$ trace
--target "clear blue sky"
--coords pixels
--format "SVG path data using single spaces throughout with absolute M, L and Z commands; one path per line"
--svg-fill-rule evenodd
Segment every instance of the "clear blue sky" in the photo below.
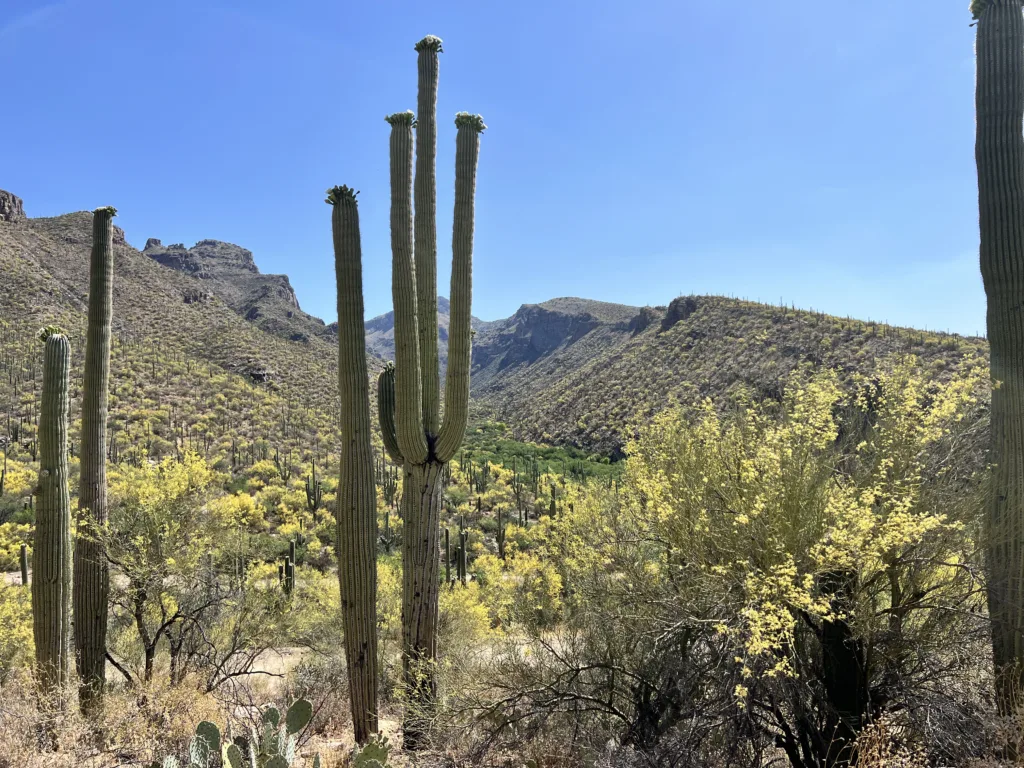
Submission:
M 507 316 L 521 304 L 570 295 L 633 304 L 663 304 L 682 293 L 718 293 L 813 307 L 838 314 L 969 333 L 984 330 L 984 298 L 977 266 L 977 219 L 973 140 L 973 35 L 966 0 L 843 0 L 808 2 L 652 0 L 565 2 L 268 2 L 264 0 L 0 0 L 0 70 L 3 74 L 0 186 L 22 196 L 30 217 L 115 204 L 130 242 L 141 248 L 148 236 L 188 245 L 209 237 L 250 247 L 262 271 L 289 273 L 304 309 L 330 320 L 336 312 L 326 187 L 343 182 L 360 189 L 367 315 L 391 308 L 386 113 L 415 107 L 415 42 L 428 32 L 444 38 L 439 104 L 438 197 L 442 293 L 448 293 L 455 111 L 469 110 L 485 116 L 478 183 L 474 313 L 487 320 Z

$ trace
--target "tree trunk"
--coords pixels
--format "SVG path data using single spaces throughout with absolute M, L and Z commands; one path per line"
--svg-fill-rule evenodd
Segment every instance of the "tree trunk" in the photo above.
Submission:
M 821 637 L 822 649 L 823 681 L 830 711 L 826 715 L 826 730 L 823 741 L 826 751 L 823 762 L 826 767 L 852 765 L 854 744 L 863 726 L 868 700 L 867 681 L 863 645 L 860 639 L 855 636 L 848 622 L 843 619 L 823 620 Z M 823 593 L 831 596 L 832 607 L 837 613 L 848 614 L 851 609 L 856 577 L 855 573 L 842 571 L 823 574 L 819 579 Z
M 404 468 L 403 505 L 404 528 L 402 541 L 403 551 L 403 667 L 409 700 L 404 727 L 404 740 L 407 748 L 415 749 L 420 746 L 429 724 L 429 717 L 437 692 L 435 669 L 436 662 L 440 565 L 439 548 L 440 544 L 441 472 L 443 464 L 432 462 L 418 465 L 406 464 Z
M 979 16 L 977 37 L 976 148 L 979 193 L 980 265 L 988 302 L 987 319 L 992 385 L 991 429 L 989 462 L 994 466 L 986 517 L 988 589 L 998 704 L 1003 713 L 1011 712 L 1023 680 L 1024 664 L 1024 477 L 1024 228 L 1024 137 L 1021 130 L 1024 117 L 1024 24 L 1020 0 L 988 0 Z

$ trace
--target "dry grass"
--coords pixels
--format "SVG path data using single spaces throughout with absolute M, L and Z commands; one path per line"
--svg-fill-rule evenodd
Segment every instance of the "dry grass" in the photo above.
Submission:
M 113 692 L 106 699 L 102 732 L 96 733 L 79 713 L 73 704 L 62 709 L 52 701 L 41 702 L 27 672 L 19 670 L 0 687 L 0 768 L 52 768 L 78 766 L 85 768 L 111 768 L 124 765 L 142 764 L 185 749 L 197 723 L 204 719 L 224 721 L 224 705 L 211 696 L 201 695 L 190 685 L 172 687 L 158 681 L 140 690 Z M 52 735 L 52 743 L 47 744 L 46 733 Z

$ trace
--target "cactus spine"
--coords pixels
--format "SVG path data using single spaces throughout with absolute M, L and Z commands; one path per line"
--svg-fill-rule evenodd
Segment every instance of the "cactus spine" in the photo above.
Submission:
M 339 389 L 341 404 L 341 462 L 336 511 L 337 516 L 339 576 L 351 707 L 356 742 L 363 745 L 378 730 L 377 707 L 377 651 L 376 578 L 377 509 L 366 358 L 360 238 L 356 192 L 343 186 L 328 191 L 328 201 L 333 207 L 332 219 L 337 281 L 339 359 Z
M 81 467 L 78 524 L 79 535 L 74 554 L 74 637 L 77 667 L 80 679 L 80 702 L 83 712 L 89 714 L 101 706 L 105 676 L 106 642 L 109 590 L 108 565 L 98 533 L 107 520 L 106 448 L 111 332 L 113 268 L 112 221 L 117 212 L 112 206 L 94 210 L 90 270 L 88 324 L 85 352 L 81 432 Z
M 62 698 L 71 673 L 71 590 L 72 552 L 70 498 L 68 486 L 68 436 L 70 345 L 66 336 L 58 329 L 49 327 L 40 334 L 45 343 L 42 394 L 38 434 L 40 470 L 36 494 L 38 498 L 33 554 L 31 590 L 37 677 L 42 690 Z
M 418 43 L 418 123 L 411 112 L 397 113 L 386 118 L 391 127 L 390 144 L 392 269 L 395 328 L 396 366 L 385 368 L 378 381 L 380 420 L 385 446 L 393 461 L 403 466 L 403 665 L 408 693 L 418 712 L 427 713 L 437 692 L 434 671 L 438 614 L 440 513 L 443 467 L 456 453 L 464 435 L 468 414 L 471 337 L 470 319 L 475 186 L 480 134 L 485 127 L 479 115 L 457 114 L 456 167 L 449 350 L 443 419 L 440 410 L 437 323 L 436 261 L 436 104 L 440 39 L 429 35 Z M 406 717 L 405 743 L 414 749 L 418 746 L 426 723 L 417 716 Z M 415 227 L 411 202 L 412 183 L 413 127 L 416 131 Z

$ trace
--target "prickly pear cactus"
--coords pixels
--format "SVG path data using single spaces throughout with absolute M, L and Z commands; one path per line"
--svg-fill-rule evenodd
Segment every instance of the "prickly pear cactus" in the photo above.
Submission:
M 291 704 L 282 722 L 280 710 L 270 706 L 261 713 L 262 732 L 253 732 L 251 738 L 240 736 L 229 742 L 222 742 L 219 728 L 213 722 L 203 721 L 197 727 L 195 736 L 189 744 L 189 764 L 184 767 L 176 757 L 169 756 L 162 762 L 153 762 L 147 768 L 214 768 L 214 756 L 220 755 L 220 765 L 224 768 L 292 768 L 297 752 L 297 734 L 312 721 L 313 707 L 308 701 L 301 699 Z M 314 755 L 312 762 L 313 768 L 321 768 L 320 755 Z
M 243 768 L 243 758 L 241 750 L 237 744 L 233 743 L 223 745 L 222 752 L 222 762 L 225 768 Z
M 287 711 L 285 719 L 286 729 L 289 735 L 296 734 L 308 725 L 312 719 L 313 713 L 313 709 L 311 703 L 304 699 L 299 699 L 292 704 Z
M 387 737 L 377 734 L 372 737 L 364 746 L 356 751 L 352 759 L 352 768 L 388 768 L 388 759 L 391 748 Z
M 203 721 L 197 726 L 195 737 L 191 740 L 189 749 L 191 765 L 196 768 L 208 768 L 213 757 L 221 751 L 220 736 L 220 731 L 214 723 L 207 721 Z

